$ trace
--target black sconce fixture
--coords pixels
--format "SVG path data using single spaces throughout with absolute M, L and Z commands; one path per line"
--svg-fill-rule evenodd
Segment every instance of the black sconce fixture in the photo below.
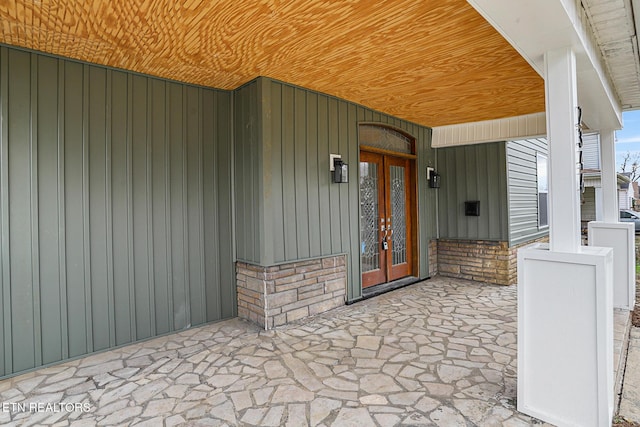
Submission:
M 348 183 L 348 164 L 344 163 L 339 155 L 335 155 L 331 154 L 330 157 L 330 168 L 332 176 L 332 181 L 335 183 Z
M 430 188 L 440 188 L 440 176 L 439 174 L 435 172 L 434 168 L 430 167 L 427 167 L 427 178 L 429 185 Z

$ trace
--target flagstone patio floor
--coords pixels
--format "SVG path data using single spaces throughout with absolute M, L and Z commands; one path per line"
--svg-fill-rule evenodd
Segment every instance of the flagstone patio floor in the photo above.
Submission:
M 467 281 L 438 277 L 267 332 L 239 319 L 214 323 L 46 368 L 0 382 L 0 401 L 6 406 L 0 414 L 0 425 L 110 426 L 115 425 L 164 426 L 186 425 L 221 426 L 384 426 L 407 425 L 466 426 L 522 426 L 544 424 L 516 411 L 516 288 L 485 285 Z M 36 411 L 29 404 L 41 405 Z

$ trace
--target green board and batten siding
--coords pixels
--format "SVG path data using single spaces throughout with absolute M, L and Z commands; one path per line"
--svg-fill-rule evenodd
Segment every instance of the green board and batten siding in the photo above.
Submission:
M 398 128 L 416 137 L 419 217 L 420 277 L 428 276 L 428 241 L 435 236 L 435 193 L 421 177 L 427 165 L 434 166 L 435 154 L 429 147 L 430 130 L 339 99 L 260 77 L 234 91 L 217 91 L 6 47 L 0 47 L 0 290 L 3 299 L 0 305 L 0 377 L 204 323 L 236 315 L 234 252 L 239 260 L 266 266 L 343 253 L 348 259 L 348 298 L 355 301 L 360 295 L 358 160 L 358 123 L 382 123 Z M 329 153 L 339 153 L 350 166 L 349 185 L 330 183 Z
M 538 228 L 537 158 L 537 153 L 548 155 L 548 147 L 546 139 L 542 138 L 520 140 L 506 142 L 508 172 L 507 170 L 508 184 L 509 234 L 509 242 L 512 246 L 548 235 L 548 227 Z
M 441 186 L 439 190 L 439 237 L 443 239 L 508 241 L 508 233 L 506 161 L 505 142 L 494 143 L 480 144 L 438 149 L 438 172 L 441 176 Z M 464 202 L 480 200 L 480 216 L 465 216 Z
M 214 320 L 236 316 L 235 279 L 233 262 L 231 92 L 206 89 L 9 48 L 0 47 L 0 290 L 3 299 L 0 308 L 0 377 Z
M 266 266 L 343 253 L 347 255 L 348 279 L 348 299 L 353 300 L 361 297 L 358 161 L 359 163 L 358 123 L 378 123 L 393 126 L 416 137 L 417 154 L 420 263 L 420 276 L 428 276 L 428 240 L 435 235 L 435 190 L 428 189 L 424 172 L 428 161 L 432 167 L 435 157 L 429 146 L 431 133 L 429 129 L 376 112 L 356 104 L 267 78 L 259 78 L 236 91 L 235 98 L 236 158 L 236 207 L 236 222 L 238 226 L 238 260 Z M 340 154 L 349 167 L 349 184 L 332 184 L 329 169 L 329 154 Z M 257 97 L 260 105 L 256 110 L 253 104 Z M 259 253 L 254 249 L 258 241 Z M 247 229 L 240 230 L 244 223 Z

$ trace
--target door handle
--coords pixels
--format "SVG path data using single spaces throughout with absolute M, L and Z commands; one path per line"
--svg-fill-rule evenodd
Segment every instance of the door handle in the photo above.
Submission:
M 381 232 L 383 233 L 381 237 L 381 245 L 383 250 L 387 250 L 388 248 L 387 236 L 388 232 L 388 228 L 383 224 L 382 226 L 381 224 Z M 384 219 L 381 220 L 384 221 Z

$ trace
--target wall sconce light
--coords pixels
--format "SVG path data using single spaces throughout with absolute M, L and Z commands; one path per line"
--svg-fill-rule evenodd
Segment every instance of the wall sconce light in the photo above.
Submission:
M 330 154 L 330 169 L 332 177 L 332 182 L 337 183 L 348 183 L 348 165 L 341 160 L 341 155 L 335 154 Z
M 431 167 L 427 167 L 427 178 L 429 185 L 430 188 L 440 188 L 440 176 L 439 174 L 435 172 L 435 169 Z

